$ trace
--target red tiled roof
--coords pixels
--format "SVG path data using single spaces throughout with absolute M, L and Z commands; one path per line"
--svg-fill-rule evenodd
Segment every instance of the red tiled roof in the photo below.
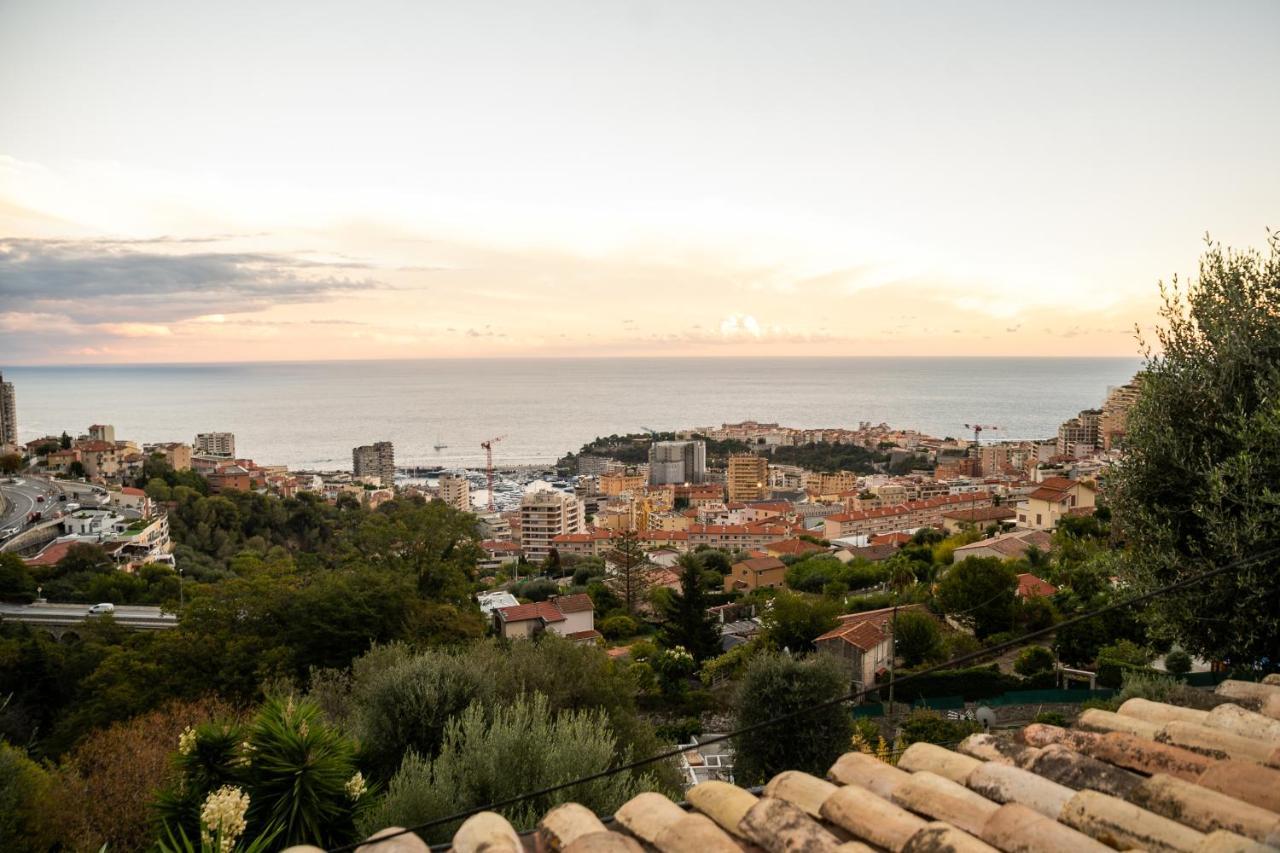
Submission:
M 568 639 L 577 640 L 586 640 L 603 639 L 603 635 L 599 631 L 592 629 L 582 631 L 572 632 L 565 635 Z
M 900 532 L 893 532 L 895 533 L 879 534 L 871 537 L 869 541 L 871 545 L 888 544 L 894 544 L 899 546 L 907 544 L 911 542 L 912 538 L 911 534 Z
M 825 551 L 823 547 L 803 539 L 795 538 L 767 544 L 764 549 L 778 556 L 785 555 L 800 555 Z
M 893 619 L 895 608 L 889 607 L 879 609 L 848 614 L 837 617 L 840 622 L 846 624 L 866 622 L 882 627 Z M 922 604 L 901 605 L 896 608 L 898 615 L 910 611 L 927 612 Z
M 785 569 L 785 564 L 775 557 L 764 556 L 752 558 L 733 564 L 732 569 L 736 572 L 739 568 L 744 568 L 749 571 L 755 573 L 779 569 Z
M 551 603 L 555 605 L 562 613 L 569 613 L 593 611 L 594 607 L 592 600 L 587 594 L 580 593 L 571 595 L 561 596 L 552 599 Z
M 1016 517 L 1016 511 L 1006 506 L 994 506 L 990 507 L 955 510 L 943 513 L 943 518 L 961 521 L 995 521 L 1011 519 Z
M 815 639 L 815 643 L 830 640 L 841 640 L 864 651 L 869 651 L 886 640 L 886 635 L 882 629 L 871 621 L 842 624 Z
M 1018 582 L 1017 595 L 1022 598 L 1027 599 L 1035 597 L 1045 597 L 1053 595 L 1058 591 L 1056 587 L 1030 573 L 1021 573 L 1017 575 Z
M 549 602 L 538 602 L 495 609 L 495 613 L 499 614 L 502 621 L 506 623 L 539 619 L 548 623 L 565 621 L 565 616 L 555 605 Z
M 122 494 L 134 496 L 145 496 L 145 491 L 141 489 L 133 487 L 123 487 L 121 490 Z
M 69 542 L 56 542 L 50 545 L 34 557 L 23 559 L 28 566 L 48 566 L 56 564 L 65 556 L 72 545 L 77 543 Z
M 490 553 L 505 552 L 515 552 L 520 550 L 520 545 L 514 542 L 491 540 L 486 540 L 481 542 L 479 547 L 483 550 Z

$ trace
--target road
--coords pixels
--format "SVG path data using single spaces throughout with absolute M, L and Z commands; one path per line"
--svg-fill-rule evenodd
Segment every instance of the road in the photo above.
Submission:
M 90 605 L 67 603 L 38 603 L 29 605 L 0 604 L 0 621 L 22 622 L 35 625 L 64 626 L 79 624 L 91 618 L 88 614 Z M 175 614 L 162 612 L 161 607 L 118 605 L 112 615 L 117 623 L 123 626 L 139 630 L 151 630 L 176 627 L 178 618 Z
M 47 481 L 39 478 L 19 477 L 14 484 L 0 481 L 0 490 L 9 501 L 9 511 L 0 520 L 0 532 L 16 527 L 25 527 L 30 513 L 37 509 L 43 510 L 57 502 L 58 489 Z M 44 503 L 38 502 L 38 497 L 45 497 Z
M 26 475 L 17 477 L 15 484 L 0 480 L 0 490 L 9 501 L 9 509 L 0 519 L 0 543 L 9 538 L 3 533 L 13 528 L 26 529 L 27 519 L 31 511 L 40 510 L 47 519 L 55 512 L 64 510 L 68 502 L 77 503 L 86 508 L 96 507 L 102 498 L 94 492 L 91 485 L 81 482 L 54 480 Z M 69 501 L 63 502 L 58 500 L 60 494 L 66 494 Z M 37 499 L 42 496 L 46 499 L 42 503 Z

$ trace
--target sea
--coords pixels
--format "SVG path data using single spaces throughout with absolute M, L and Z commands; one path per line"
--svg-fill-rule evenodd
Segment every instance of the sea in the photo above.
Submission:
M 15 384 L 20 438 L 24 441 L 48 434 L 83 434 L 91 423 L 113 424 L 117 436 L 138 442 L 191 441 L 196 432 L 233 431 L 239 457 L 304 470 L 350 469 L 352 446 L 392 440 L 399 466 L 479 467 L 485 461 L 481 442 L 495 437 L 496 465 L 545 465 L 598 436 L 702 427 L 750 419 L 798 427 L 856 427 L 860 422 L 885 423 L 942 437 L 971 435 L 965 423 L 1000 427 L 983 433 L 984 439 L 1031 439 L 1055 437 L 1058 424 L 1083 409 L 1101 405 L 1109 388 L 1129 381 L 1141 365 L 1137 358 L 857 358 L 627 358 L 428 360 L 3 367 L 3 377 Z

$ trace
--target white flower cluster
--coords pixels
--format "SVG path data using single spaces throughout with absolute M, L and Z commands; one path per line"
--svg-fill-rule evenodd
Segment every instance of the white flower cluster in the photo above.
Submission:
M 233 762 L 237 767 L 247 767 L 252 763 L 253 755 L 256 749 L 251 742 L 247 740 L 242 742 L 240 755 L 235 758 Z
M 667 655 L 674 661 L 679 661 L 690 666 L 694 663 L 694 659 L 691 653 L 686 650 L 683 646 L 676 646 L 667 651 Z
M 198 737 L 196 731 L 187 725 L 179 736 L 178 741 L 178 750 L 183 755 L 190 755 L 194 750 L 197 744 Z
M 346 792 L 351 800 L 356 801 L 367 792 L 367 785 L 361 771 L 357 771 L 345 785 Z
M 245 816 L 249 806 L 249 797 L 239 787 L 224 786 L 207 797 L 201 809 L 201 837 L 204 845 L 211 844 L 216 837 L 218 845 L 218 853 L 231 853 L 246 827 Z

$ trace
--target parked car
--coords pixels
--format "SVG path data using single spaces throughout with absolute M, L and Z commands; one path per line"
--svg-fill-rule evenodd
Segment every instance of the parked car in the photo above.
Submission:
M 61 503 L 67 501 L 67 495 L 64 493 L 59 495 L 58 499 Z
M 42 495 L 38 495 L 37 498 L 37 502 L 41 503 L 45 502 L 45 497 Z
M 114 612 L 115 608 L 114 603 L 101 603 L 91 606 L 88 611 L 88 615 L 96 615 L 109 614 Z

